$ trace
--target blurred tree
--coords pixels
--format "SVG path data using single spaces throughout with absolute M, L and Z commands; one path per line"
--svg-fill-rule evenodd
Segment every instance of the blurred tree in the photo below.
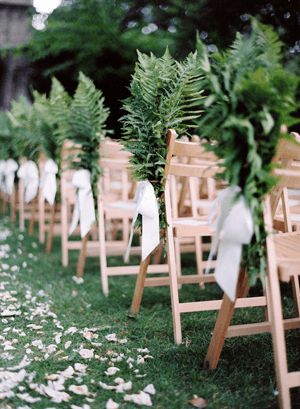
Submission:
M 250 28 L 250 15 L 256 16 L 263 22 L 274 26 L 285 46 L 285 58 L 294 71 L 299 68 L 300 42 L 299 38 L 300 18 L 300 0 L 247 0 L 243 1 L 221 0 L 72 0 L 65 0 L 62 6 L 57 9 L 48 18 L 45 29 L 40 31 L 34 30 L 28 52 L 33 62 L 33 87 L 43 92 L 48 91 L 50 87 L 50 78 L 52 73 L 62 82 L 69 92 L 74 92 L 79 71 L 83 72 L 94 80 L 97 87 L 102 89 L 111 113 L 108 123 L 109 128 L 120 129 L 116 119 L 120 116 L 120 100 L 128 96 L 128 87 L 136 58 L 136 49 L 146 52 L 152 51 L 156 54 L 161 54 L 167 44 L 175 57 L 185 57 L 194 47 L 196 29 L 210 51 L 214 51 L 230 44 L 235 36 L 236 31 L 247 32 Z M 297 57 L 291 62 L 293 56 Z
M 249 0 L 243 1 L 221 0 L 156 0 L 152 1 L 146 0 L 133 0 L 124 18 L 123 24 L 136 24 L 140 22 L 146 22 L 154 24 L 160 29 L 168 30 L 173 33 L 175 38 L 177 55 L 185 56 L 194 46 L 195 30 L 199 31 L 201 39 L 211 47 L 212 52 L 217 47 L 222 48 L 229 45 L 233 40 L 237 31 L 244 32 L 250 30 L 250 16 L 257 16 L 263 23 L 272 25 L 275 29 L 283 42 L 287 45 L 286 52 L 290 54 L 300 53 L 300 41 L 299 37 L 300 25 L 300 0 Z
M 112 112 L 108 126 L 112 128 L 119 127 L 115 118 L 120 116 L 120 100 L 127 96 L 127 88 L 136 58 L 136 49 L 161 53 L 168 44 L 172 44 L 171 34 L 159 32 L 154 33 L 150 36 L 143 35 L 138 27 L 123 23 L 128 7 L 128 2 L 124 1 L 102 0 L 72 0 L 58 8 L 48 19 L 46 29 L 41 31 L 34 31 L 28 50 L 29 55 L 34 62 L 33 78 L 33 87 L 44 92 L 50 88 L 50 78 L 53 74 L 64 84 L 68 91 L 73 92 L 76 85 L 79 71 L 83 72 L 94 80 L 95 84 L 102 89 L 108 105 Z

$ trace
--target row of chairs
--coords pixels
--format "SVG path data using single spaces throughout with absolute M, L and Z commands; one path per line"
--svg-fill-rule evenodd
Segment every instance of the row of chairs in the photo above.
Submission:
M 47 251 L 51 251 L 53 235 L 61 235 L 63 266 L 68 265 L 69 251 L 79 250 L 77 276 L 83 276 L 86 258 L 90 256 L 100 257 L 100 265 L 102 288 L 105 295 L 109 294 L 109 277 L 113 276 L 137 274 L 136 283 L 131 308 L 132 315 L 140 311 L 144 287 L 166 285 L 170 286 L 175 343 L 182 343 L 181 314 L 213 310 L 220 310 L 205 361 L 206 366 L 212 369 L 217 366 L 226 337 L 242 336 L 271 331 L 273 336 L 274 353 L 281 408 L 290 409 L 289 388 L 300 386 L 300 372 L 288 373 L 284 340 L 284 329 L 300 328 L 300 317 L 299 263 L 300 236 L 297 231 L 299 225 L 300 151 L 299 145 L 291 141 L 281 141 L 275 161 L 282 167 L 275 170 L 282 180 L 266 199 L 265 208 L 265 222 L 270 234 L 267 240 L 268 268 L 264 292 L 261 296 L 249 297 L 247 272 L 241 271 L 238 283 L 237 298 L 233 303 L 225 294 L 222 300 L 180 302 L 180 289 L 183 284 L 199 284 L 199 290 L 216 281 L 213 272 L 214 262 L 210 262 L 210 272 L 206 273 L 205 253 L 210 250 L 210 240 L 214 233 L 214 228 L 209 220 L 209 210 L 218 192 L 227 185 L 215 179 L 223 164 L 207 152 L 195 136 L 191 141 L 177 140 L 175 131 L 169 130 L 167 134 L 167 155 L 164 173 L 165 189 L 162 199 L 165 207 L 167 226 L 166 231 L 161 232 L 162 243 L 138 265 L 130 263 L 112 267 L 108 266 L 108 257 L 112 255 L 122 256 L 126 250 L 130 229 L 130 224 L 135 212 L 134 194 L 137 184 L 131 179 L 129 162 L 131 155 L 123 150 L 117 141 L 106 140 L 100 148 L 102 174 L 99 180 L 97 202 L 98 222 L 84 238 L 80 239 L 68 235 L 69 224 L 76 201 L 76 193 L 72 183 L 73 171 L 69 160 L 77 156 L 81 148 L 67 141 L 63 147 L 60 181 L 60 204 L 47 205 L 41 193 L 36 201 L 29 206 L 22 204 L 22 184 L 19 183 L 18 203 L 12 206 L 12 213 L 19 209 L 20 217 L 23 208 L 24 219 L 28 217 L 31 231 L 35 220 L 39 220 L 39 239 L 43 242 L 47 233 Z M 266 321 L 254 324 L 230 325 L 235 308 L 244 308 L 263 307 L 266 311 Z M 279 280 L 292 281 L 296 317 L 283 320 L 279 291 Z M 181 274 L 181 254 L 189 252 L 195 254 L 195 274 Z M 131 247 L 131 255 L 140 255 L 141 245 Z M 167 247 L 167 260 L 163 255 L 164 243 Z M 39 167 L 42 174 L 42 159 Z

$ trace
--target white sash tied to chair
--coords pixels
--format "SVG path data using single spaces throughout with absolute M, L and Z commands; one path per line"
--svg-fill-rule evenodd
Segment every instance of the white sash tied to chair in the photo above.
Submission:
M 224 190 L 219 194 L 213 209 L 216 221 L 215 223 L 216 231 L 209 257 L 209 262 L 218 251 L 215 272 L 216 281 L 229 298 L 234 301 L 236 297 L 236 289 L 240 268 L 240 264 L 243 244 L 249 244 L 253 235 L 254 229 L 252 214 L 243 196 L 238 196 L 241 190 L 238 186 L 230 187 Z M 218 206 L 220 213 L 216 214 Z
M 29 160 L 21 165 L 19 169 L 17 174 L 19 178 L 23 180 L 25 192 L 24 190 L 24 197 L 25 203 L 30 203 L 36 196 L 38 191 L 39 183 L 39 174 L 37 165 L 32 161 Z
M 69 231 L 69 236 L 73 233 L 79 222 L 80 226 L 81 237 L 83 238 L 90 230 L 92 226 L 96 220 L 95 211 L 94 200 L 92 192 L 91 179 L 91 175 L 89 171 L 85 169 L 80 169 L 74 173 L 72 183 L 77 190 L 77 195 L 72 220 Z
M 136 203 L 136 207 L 132 223 L 130 236 L 127 249 L 123 261 L 128 262 L 131 245 L 133 236 L 134 226 L 139 214 L 142 214 L 142 261 L 157 247 L 160 241 L 159 212 L 157 198 L 156 198 L 153 186 L 150 182 L 146 180 L 138 183 L 136 194 L 134 200 Z
M 47 200 L 50 205 L 53 205 L 54 203 L 57 190 L 56 175 L 58 172 L 58 167 L 56 163 L 51 159 L 48 159 L 45 164 L 44 169 L 44 174 L 43 179 L 41 184 L 42 188 L 42 193 L 43 197 Z
M 9 159 L 6 161 L 5 172 L 5 190 L 8 195 L 11 195 L 13 192 L 14 182 L 15 178 L 15 174 L 18 168 L 18 164 L 15 160 L 11 159 Z
M 4 179 L 5 173 L 6 161 L 4 160 L 0 160 L 0 190 L 4 192 L 5 192 L 5 188 Z

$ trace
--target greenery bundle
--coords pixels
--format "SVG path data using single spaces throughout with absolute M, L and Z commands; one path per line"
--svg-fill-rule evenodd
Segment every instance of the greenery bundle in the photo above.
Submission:
M 100 172 L 99 159 L 100 159 L 99 148 L 100 143 L 107 133 L 106 123 L 109 113 L 109 109 L 104 106 L 104 98 L 101 91 L 97 89 L 91 80 L 82 73 L 80 73 L 78 86 L 76 90 L 73 98 L 64 118 L 60 123 L 58 131 L 61 139 L 69 139 L 81 145 L 82 149 L 79 155 L 79 161 L 73 161 L 72 166 L 77 169 L 81 168 L 89 170 L 91 174 L 92 183 L 94 194 L 96 194 L 96 188 Z
M 282 124 L 290 125 L 295 122 L 291 115 L 295 108 L 295 93 L 298 80 L 281 66 L 281 44 L 272 29 L 253 20 L 251 34 L 243 37 L 238 33 L 231 47 L 225 52 L 214 53 L 209 60 L 203 45 L 199 40 L 198 45 L 202 57 L 200 67 L 205 79 L 204 84 L 206 92 L 205 98 L 201 100 L 201 106 L 204 112 L 198 122 L 200 134 L 210 141 L 209 148 L 220 158 L 224 160 L 224 171 L 221 176 L 231 185 L 239 185 L 254 217 L 255 233 L 250 245 L 245 247 L 244 251 L 243 260 L 252 282 L 256 280 L 258 274 L 263 277 L 266 269 L 265 262 L 265 233 L 262 215 L 262 200 L 264 196 L 273 186 L 276 180 L 270 176 L 272 165 L 272 159 L 276 150 L 277 143 L 281 135 L 280 128 Z
M 13 135 L 13 131 L 11 122 L 9 117 L 7 113 L 5 112 L 0 112 L 0 159 L 2 160 L 6 160 L 10 158 L 12 159 L 16 159 L 16 155 L 14 150 Z
M 18 100 L 12 101 L 11 109 L 8 113 L 11 122 L 13 138 L 14 151 L 17 158 L 25 157 L 30 160 L 37 160 L 40 149 L 40 145 L 39 134 L 37 133 L 36 120 L 36 114 L 32 104 L 24 97 L 20 97 Z
M 33 105 L 33 113 L 34 117 L 33 126 L 35 128 L 30 130 L 39 136 L 41 150 L 46 154 L 47 158 L 51 158 L 59 165 L 60 161 L 62 142 L 63 144 L 63 133 L 61 133 L 61 128 L 65 126 L 65 119 L 68 114 L 71 99 L 57 79 L 53 78 L 50 94 L 48 98 L 46 96 L 35 91 L 33 93 L 34 100 Z
M 175 128 L 179 134 L 186 132 L 193 122 L 201 114 L 198 108 L 202 95 L 202 76 L 199 69 L 200 59 L 197 51 L 188 55 L 184 61 L 179 62 L 172 58 L 167 49 L 162 57 L 157 57 L 152 54 L 148 55 L 138 52 L 138 60 L 130 86 L 131 96 L 124 101 L 123 109 L 127 112 L 121 119 L 123 126 L 123 137 L 122 142 L 125 148 L 133 154 L 131 161 L 134 177 L 138 180 L 148 179 L 153 185 L 160 204 L 161 228 L 165 227 L 164 207 L 161 199 L 164 189 L 164 168 L 166 156 L 166 132 L 168 128 Z

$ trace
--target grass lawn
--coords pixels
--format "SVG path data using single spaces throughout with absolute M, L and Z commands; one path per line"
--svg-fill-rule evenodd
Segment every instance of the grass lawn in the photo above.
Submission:
M 181 346 L 175 346 L 173 340 L 169 288 L 146 288 L 141 312 L 137 320 L 130 319 L 127 314 L 133 294 L 134 278 L 110 278 L 110 294 L 107 299 L 101 294 L 98 259 L 89 259 L 87 265 L 83 284 L 76 284 L 72 279 L 76 264 L 76 252 L 72 256 L 69 268 L 62 268 L 59 239 L 55 239 L 55 245 L 51 255 L 46 255 L 38 243 L 37 236 L 31 237 L 11 227 L 6 219 L 1 218 L 0 223 L 0 396 L 0 408 L 71 408 L 106 408 L 106 402 L 111 398 L 124 409 L 137 408 L 137 404 L 125 400 L 123 396 L 137 394 L 152 383 L 157 393 L 151 395 L 152 407 L 159 409 L 178 409 L 193 408 L 187 403 L 195 394 L 206 399 L 207 408 L 216 409 L 234 408 L 257 409 L 278 408 L 277 402 L 271 338 L 269 334 L 227 340 L 218 369 L 212 372 L 203 369 L 203 362 L 216 316 L 214 312 L 183 315 L 183 334 L 185 341 Z M 221 293 L 215 285 L 209 285 L 203 290 L 195 285 L 184 287 L 181 291 L 182 299 L 196 300 L 213 298 Z M 299 330 L 287 333 L 289 351 L 295 351 L 289 356 L 291 369 L 299 367 L 300 357 L 300 337 Z M 239 311 L 234 318 L 235 322 L 247 322 L 263 318 L 263 309 L 254 311 Z M 132 389 L 123 392 L 107 389 L 105 385 L 116 386 L 115 378 L 121 378 L 126 382 L 132 381 Z M 293 395 L 293 408 L 300 408 L 300 390 Z M 289 291 L 286 287 L 286 307 L 289 314 L 292 308 Z M 113 376 L 104 374 L 110 366 L 118 368 Z M 116 334 L 111 342 L 106 337 L 110 334 Z M 117 379 L 120 385 L 122 390 L 122 380 Z

